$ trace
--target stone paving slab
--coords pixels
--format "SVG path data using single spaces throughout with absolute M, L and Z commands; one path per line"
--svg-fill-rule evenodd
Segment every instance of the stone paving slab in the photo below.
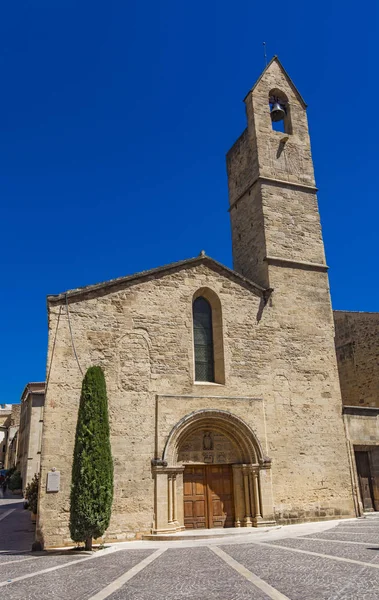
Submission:
M 62 569 L 45 574 L 35 576 L 0 588 L 0 600 L 77 600 L 84 600 L 89 598 L 153 552 L 152 550 L 121 550 L 102 557 L 97 557 L 72 566 L 68 566 Z
M 14 579 L 20 576 L 24 575 L 48 568 L 62 564 L 65 564 L 74 560 L 83 559 L 86 555 L 80 556 L 77 555 L 73 556 L 49 555 L 33 558 L 32 560 L 18 561 L 13 564 L 7 564 L 6 562 L 0 565 L 0 583 L 9 579 Z M 34 555 L 31 554 L 27 556 L 24 555 L 24 558 L 29 558 Z M 0 597 L 1 599 L 1 592 Z
M 293 600 L 356 600 L 378 600 L 379 578 L 379 569 L 346 563 L 288 551 L 254 544 L 248 544 L 223 546 L 224 551 L 272 586 Z
M 0 552 L 0 566 L 10 561 L 14 562 L 20 560 L 22 560 L 31 556 L 35 556 L 31 552 L 27 552 L 23 551 L 19 552 L 15 551 L 3 551 L 5 552 Z M 1 536 L 1 532 L 0 530 L 0 534 Z
M 375 533 L 374 532 L 370 533 L 365 532 L 361 534 L 362 533 L 344 532 L 339 532 L 334 530 L 334 531 L 317 534 L 313 534 L 309 536 L 316 539 L 331 540 L 349 541 L 353 541 L 360 542 L 368 544 L 379 544 L 379 532 Z
M 296 548 L 313 552 L 319 553 L 366 562 L 370 562 L 374 564 L 379 564 L 379 547 L 374 547 L 369 544 L 365 545 L 345 544 L 343 542 L 339 543 L 322 540 L 309 540 L 305 538 L 292 538 L 269 542 L 279 547 Z
M 0 555 L 0 581 L 23 576 L 28 578 L 0 587 L 0 600 L 89 600 L 117 580 L 122 587 L 116 592 L 107 589 L 108 597 L 100 593 L 99 597 L 115 600 L 242 600 L 275 598 L 268 587 L 262 591 L 246 578 L 249 574 L 229 565 L 225 554 L 216 555 L 210 548 L 217 546 L 258 577 L 292 600 L 379 600 L 379 569 L 365 564 L 345 563 L 344 558 L 379 565 L 379 551 L 373 544 L 379 545 L 379 517 L 324 524 L 303 524 L 274 529 L 253 537 L 236 535 L 230 538 L 172 542 L 130 542 L 87 560 L 88 555 L 44 554 L 35 559 L 36 554 L 28 552 L 22 553 L 22 548 L 29 550 L 33 533 L 29 512 L 24 510 L 18 501 L 5 501 L 0 506 L 0 516 L 14 506 L 17 510 L 0 520 L 0 545 L 8 550 Z M 125 578 L 119 579 L 155 552 L 158 547 L 164 552 L 140 571 L 129 573 L 132 577 L 125 583 Z M 301 553 L 306 551 L 329 555 L 334 558 Z M 51 567 L 55 570 L 42 574 L 37 572 Z M 73 560 L 76 564 L 64 566 Z
M 109 600 L 234 600 L 268 600 L 268 596 L 261 591 L 230 567 L 210 550 L 204 548 L 184 548 L 176 550 L 169 549 L 118 591 L 109 596 Z

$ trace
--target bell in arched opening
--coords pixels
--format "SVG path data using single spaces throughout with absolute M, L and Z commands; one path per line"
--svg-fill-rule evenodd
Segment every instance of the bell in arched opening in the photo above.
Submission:
M 284 119 L 286 113 L 283 106 L 277 101 L 273 102 L 275 103 L 272 103 L 270 112 L 271 120 L 272 122 L 276 122 L 280 121 Z

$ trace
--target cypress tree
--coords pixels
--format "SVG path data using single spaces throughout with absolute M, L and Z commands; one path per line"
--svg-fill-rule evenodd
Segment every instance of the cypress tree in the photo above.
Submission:
M 108 407 L 105 378 L 101 367 L 93 366 L 88 369 L 83 379 L 77 425 L 74 451 L 70 505 L 70 528 L 71 538 L 76 542 L 85 542 L 86 551 L 92 549 L 92 539 L 102 536 L 109 525 L 113 496 L 113 465 L 109 434 Z

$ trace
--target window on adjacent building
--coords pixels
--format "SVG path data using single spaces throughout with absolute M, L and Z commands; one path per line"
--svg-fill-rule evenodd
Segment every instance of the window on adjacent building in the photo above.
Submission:
M 195 299 L 193 303 L 193 319 L 194 341 L 195 369 L 195 381 L 215 382 L 213 334 L 212 313 L 212 309 L 210 304 L 206 298 L 200 296 Z

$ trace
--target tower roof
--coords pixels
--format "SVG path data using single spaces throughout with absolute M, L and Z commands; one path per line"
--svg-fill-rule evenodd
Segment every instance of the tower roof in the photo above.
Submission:
M 265 68 L 253 86 L 246 95 L 244 99 L 245 101 L 249 94 L 253 92 L 266 73 L 270 70 L 271 66 L 275 63 L 278 65 L 291 88 L 304 108 L 308 107 L 306 103 L 300 93 L 284 68 L 278 57 L 275 55 L 270 61 Z

